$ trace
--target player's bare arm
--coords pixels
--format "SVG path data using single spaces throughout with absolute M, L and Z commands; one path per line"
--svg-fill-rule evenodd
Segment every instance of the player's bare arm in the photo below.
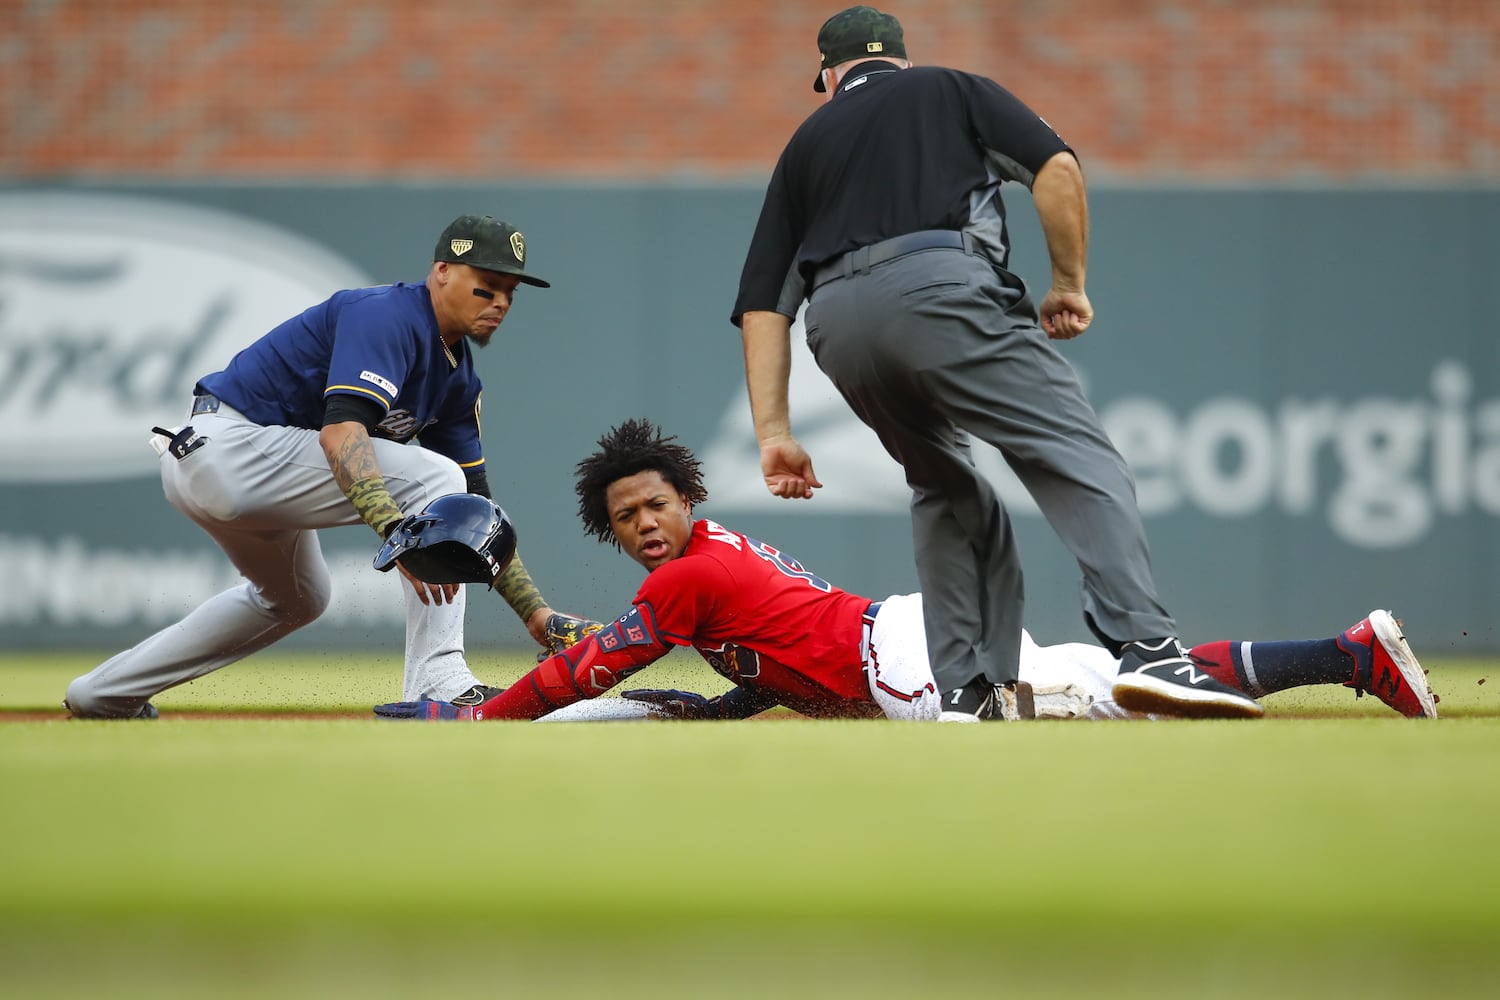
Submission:
M 775 311 L 746 311 L 742 318 L 742 333 L 748 393 L 757 440 L 760 446 L 762 470 L 768 490 L 774 495 L 785 498 L 811 498 L 813 489 L 823 486 L 814 473 L 811 458 L 791 434 L 788 399 L 791 360 L 790 347 L 790 318 Z
M 1084 332 L 1091 323 L 1093 310 L 1085 292 L 1085 283 L 1089 228 L 1086 191 L 1082 170 L 1072 152 L 1056 153 L 1038 172 L 1032 187 L 1033 199 L 1045 237 L 1052 265 L 1052 286 L 1039 307 L 1041 326 L 1051 339 L 1070 339 Z
M 320 432 L 319 440 L 336 482 L 365 522 L 384 539 L 392 526 L 402 518 L 402 512 L 387 489 L 376 458 L 373 444 L 364 425 L 355 420 L 326 425 Z M 452 602 L 457 593 L 457 584 L 429 584 L 417 579 L 398 563 L 397 567 L 424 604 L 444 604 Z

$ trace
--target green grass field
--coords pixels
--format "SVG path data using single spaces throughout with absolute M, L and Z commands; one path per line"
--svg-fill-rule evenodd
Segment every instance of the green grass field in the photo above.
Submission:
M 1014 726 L 942 727 L 772 718 L 732 724 L 422 725 L 373 720 L 228 719 L 214 713 L 250 710 L 357 711 L 395 696 L 399 666 L 391 653 L 327 658 L 270 653 L 157 698 L 159 723 L 16 721 L 20 712 L 54 708 L 68 679 L 97 661 L 92 655 L 0 658 L 0 762 L 0 980 L 11 997 L 786 996 L 1493 996 L 1500 979 L 1490 950 L 1500 931 L 1500 663 L 1428 662 L 1445 719 L 1414 723 L 1341 689 L 1271 697 L 1268 720 L 1250 723 L 1042 723 Z M 639 679 L 706 690 L 715 678 L 695 662 L 677 657 Z M 520 660 L 481 667 L 485 676 L 507 681 L 526 665 Z

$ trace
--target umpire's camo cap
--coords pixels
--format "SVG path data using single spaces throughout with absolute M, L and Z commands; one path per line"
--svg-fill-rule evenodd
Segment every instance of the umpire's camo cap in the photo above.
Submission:
M 550 287 L 550 283 L 528 273 L 525 269 L 527 249 L 524 237 L 515 227 L 489 216 L 463 215 L 454 220 L 441 234 L 434 250 L 433 261 L 458 263 L 515 276 L 525 283 L 544 288 Z
M 817 42 L 821 57 L 821 67 L 825 69 L 853 59 L 864 57 L 885 57 L 906 58 L 902 26 L 896 17 L 869 6 L 860 5 L 848 8 L 828 19 L 819 30 Z M 821 70 L 814 82 L 814 90 L 821 93 L 826 91 Z

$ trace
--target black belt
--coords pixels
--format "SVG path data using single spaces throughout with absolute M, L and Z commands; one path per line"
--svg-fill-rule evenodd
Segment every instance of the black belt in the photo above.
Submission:
M 191 408 L 191 415 L 195 416 L 201 414 L 218 412 L 221 402 L 217 397 L 210 394 L 201 393 L 194 396 Z
M 864 618 L 866 621 L 873 622 L 880 612 L 883 602 L 872 602 L 864 613 Z
M 954 249 L 972 252 L 972 238 L 958 231 L 948 230 L 924 230 L 892 238 L 852 250 L 819 266 L 813 275 L 812 288 L 816 288 L 830 281 L 864 271 L 876 265 L 916 252 L 933 249 Z

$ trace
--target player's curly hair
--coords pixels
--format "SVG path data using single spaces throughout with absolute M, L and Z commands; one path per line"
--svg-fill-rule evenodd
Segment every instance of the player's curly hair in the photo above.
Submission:
M 606 490 L 614 482 L 641 472 L 655 471 L 694 506 L 707 500 L 709 495 L 702 481 L 701 464 L 690 449 L 676 442 L 676 436 L 667 436 L 646 419 L 628 419 L 598 439 L 598 451 L 579 462 L 576 467 L 575 491 L 579 499 L 578 512 L 586 533 L 619 549 L 619 543 L 613 531 L 606 502 Z

